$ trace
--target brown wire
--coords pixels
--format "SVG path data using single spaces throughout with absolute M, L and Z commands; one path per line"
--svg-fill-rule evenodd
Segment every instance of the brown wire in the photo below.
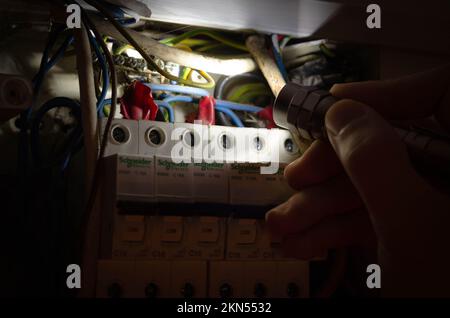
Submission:
M 80 251 L 83 251 L 86 237 L 87 226 L 95 203 L 100 183 L 100 170 L 102 161 L 101 160 L 104 155 L 108 140 L 109 131 L 110 131 L 116 110 L 117 92 L 117 80 L 116 71 L 113 59 L 106 45 L 97 29 L 87 15 L 83 11 L 83 18 L 87 25 L 93 32 L 102 49 L 107 61 L 110 70 L 111 90 L 111 107 L 101 141 L 99 156 L 98 156 L 94 173 L 91 190 L 87 201 L 85 213 L 83 215 L 81 219 L 80 230 Z

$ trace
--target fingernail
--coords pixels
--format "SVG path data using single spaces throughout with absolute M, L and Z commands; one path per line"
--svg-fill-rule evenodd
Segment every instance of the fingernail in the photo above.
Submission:
M 364 107 L 350 103 L 345 103 L 331 109 L 328 113 L 326 117 L 326 127 L 329 133 L 336 136 L 348 125 L 352 122 L 366 115 L 366 111 Z

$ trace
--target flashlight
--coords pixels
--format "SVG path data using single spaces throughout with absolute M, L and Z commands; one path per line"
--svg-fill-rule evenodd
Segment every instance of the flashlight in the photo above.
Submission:
M 305 140 L 323 140 L 328 141 L 327 132 L 325 126 L 325 116 L 327 112 L 339 99 L 331 95 L 329 91 L 311 87 L 303 86 L 292 83 L 288 83 L 282 88 L 277 97 L 273 109 L 273 115 L 275 123 L 280 127 L 288 129 L 294 136 Z M 412 162 L 420 167 L 424 167 L 428 171 L 433 170 L 450 176 L 450 144 L 448 138 L 440 136 L 433 136 L 411 129 L 406 129 L 395 127 L 400 137 L 406 145 Z

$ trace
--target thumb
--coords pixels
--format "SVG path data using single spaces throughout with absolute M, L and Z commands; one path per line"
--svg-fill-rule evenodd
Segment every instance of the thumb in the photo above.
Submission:
M 387 239 L 399 231 L 403 231 L 404 224 L 413 220 L 415 211 L 430 199 L 426 196 L 433 190 L 417 175 L 410 162 L 405 145 L 401 141 L 393 127 L 371 108 L 359 102 L 344 99 L 334 104 L 327 113 L 325 123 L 330 141 L 347 174 L 351 180 L 368 209 L 375 230 L 380 238 Z M 417 224 L 420 228 L 421 222 L 417 219 Z M 421 213 L 417 213 L 419 219 Z M 415 229 L 411 229 L 414 235 Z

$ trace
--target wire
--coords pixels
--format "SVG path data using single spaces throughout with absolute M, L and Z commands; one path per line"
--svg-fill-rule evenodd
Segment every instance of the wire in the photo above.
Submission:
M 245 94 L 252 91 L 257 91 L 260 95 L 262 91 L 262 94 L 267 93 L 265 94 L 271 95 L 268 90 L 267 86 L 265 84 L 261 83 L 247 83 L 249 84 L 244 84 L 240 86 L 233 90 L 228 99 L 228 100 L 238 102 L 240 97 Z
M 192 103 L 194 100 L 194 98 L 190 96 L 176 95 L 174 96 L 169 96 L 163 99 L 164 102 L 168 103 L 177 102 L 181 102 Z
M 332 50 L 327 47 L 325 43 L 321 43 L 319 46 L 320 50 L 324 53 L 324 55 L 330 58 L 335 58 L 336 56 L 336 55 Z
M 121 24 L 114 19 L 114 18 L 104 6 L 97 1 L 93 0 L 86 0 L 86 2 L 93 6 L 105 16 L 121 34 L 141 55 L 147 62 L 150 66 L 163 76 L 171 80 L 184 84 L 198 87 L 207 88 L 211 88 L 215 86 L 214 79 L 210 75 L 203 71 L 198 71 L 205 79 L 207 83 L 202 83 L 194 82 L 190 80 L 185 80 L 179 77 L 173 75 L 168 72 L 160 67 L 144 50 L 139 44 L 128 32 Z
M 129 44 L 125 44 L 121 46 L 116 49 L 113 53 L 115 55 L 119 55 L 123 53 L 128 49 L 133 49 L 133 47 Z
M 291 39 L 291 37 L 289 36 L 284 36 L 283 40 L 282 38 L 280 45 L 279 43 L 280 47 L 280 49 L 284 49 L 288 43 Z
M 221 112 L 216 110 L 215 112 L 216 122 L 218 125 L 227 126 L 233 126 L 233 125 L 225 114 Z
M 27 129 L 31 121 L 31 117 L 44 77 L 48 72 L 63 56 L 68 47 L 73 41 L 73 35 L 68 36 L 50 59 L 49 58 L 50 51 L 56 42 L 58 36 L 62 31 L 64 27 L 58 26 L 52 28 L 51 32 L 42 56 L 40 66 L 38 72 L 33 79 L 33 100 L 30 106 L 21 116 L 21 127 L 19 147 L 19 164 L 25 172 L 28 161 L 28 142 Z M 32 157 L 36 158 L 38 157 L 34 156 Z
M 257 106 L 237 103 L 223 100 L 216 99 L 216 106 L 218 106 L 222 108 L 226 108 L 230 110 L 244 111 L 249 112 L 258 112 L 264 109 L 262 108 Z M 178 95 L 174 96 L 172 96 L 166 97 L 163 101 L 167 103 L 177 102 L 181 102 L 192 103 L 194 100 L 194 98 L 190 96 Z
M 170 122 L 174 122 L 175 120 L 173 108 L 170 105 L 170 103 L 176 102 L 180 102 L 191 103 L 194 101 L 193 97 L 189 96 L 178 95 L 174 96 L 169 96 L 164 99 L 163 100 L 163 107 L 167 109 L 169 113 L 169 120 Z
M 288 79 L 288 75 L 281 56 L 280 46 L 278 40 L 278 35 L 274 33 L 271 37 L 272 49 L 275 61 L 282 75 L 286 82 Z
M 231 56 L 214 56 L 207 54 L 183 51 L 160 43 L 150 37 L 133 30 L 127 30 L 130 35 L 138 42 L 149 55 L 163 58 L 168 61 L 196 69 L 201 69 L 205 71 L 229 76 L 253 71 L 258 68 L 255 62 L 248 54 Z M 93 16 L 97 28 L 104 34 L 123 42 L 129 42 L 111 23 L 100 18 Z
M 102 111 L 104 116 L 109 116 L 110 110 L 110 108 L 105 106 L 110 105 L 111 105 L 112 100 L 110 99 L 105 99 L 100 106 L 101 111 Z
M 244 111 L 249 112 L 258 112 L 264 109 L 262 108 L 257 106 L 251 105 L 241 104 L 233 102 L 217 99 L 216 102 L 216 107 L 226 108 L 232 110 Z
M 103 103 L 107 93 L 109 84 L 109 80 L 108 69 L 103 55 L 100 50 L 98 43 L 103 42 L 103 38 L 98 39 L 93 37 L 89 29 L 87 31 L 90 42 L 93 47 L 97 57 L 102 70 L 102 91 L 100 95 L 97 99 L 97 111 L 100 116 L 101 114 L 103 109 L 102 108 L 104 104 Z
M 63 56 L 69 46 L 73 43 L 73 39 L 74 39 L 72 35 L 71 35 L 67 37 L 63 43 L 59 48 L 54 55 L 49 61 L 45 63 L 44 67 L 43 72 L 41 75 L 42 77 L 60 60 Z
M 43 168 L 52 167 L 55 163 L 61 165 L 63 171 L 67 166 L 70 158 L 79 148 L 79 137 L 81 134 L 81 128 L 79 124 L 81 120 L 81 111 L 79 103 L 71 99 L 64 97 L 57 97 L 48 101 L 37 110 L 34 116 L 30 129 L 30 145 L 33 161 L 37 167 L 42 168 L 42 159 L 40 149 L 40 125 L 45 114 L 49 111 L 55 108 L 64 107 L 70 108 L 73 115 L 78 120 L 78 124 L 74 131 L 69 135 L 68 140 L 63 147 L 62 153 L 56 158 L 54 162 L 48 164 Z
M 168 103 L 164 101 L 155 101 L 155 102 L 158 106 L 163 108 L 166 110 L 167 110 L 169 118 L 169 122 L 174 123 L 175 119 L 174 111 L 171 105 Z
M 181 72 L 181 76 L 183 79 L 187 79 L 192 73 L 192 69 L 188 67 L 183 67 L 182 74 Z
M 236 125 L 240 127 L 243 127 L 242 123 L 238 117 L 232 111 L 233 110 L 251 112 L 258 112 L 264 109 L 257 106 L 238 103 L 216 99 L 216 110 L 221 110 L 231 117 L 231 116 L 235 115 L 236 116 L 232 118 Z M 169 96 L 165 98 L 161 101 L 155 101 L 157 105 L 163 107 L 168 110 L 169 114 L 169 118 L 170 122 L 174 122 L 174 118 L 173 109 L 170 105 L 170 103 L 178 102 L 193 103 L 195 99 L 191 96 L 179 95 L 175 95 L 173 96 Z M 177 88 L 186 88 L 181 86 Z M 231 112 L 234 115 L 230 115 L 230 110 Z M 237 125 L 240 123 L 242 126 Z M 148 85 L 153 85 L 152 83 Z M 165 87 L 160 87 L 165 89 Z
M 211 43 L 213 44 L 205 45 L 197 49 L 196 52 L 204 52 L 211 51 L 211 50 L 219 48 L 224 46 L 224 44 L 220 43 Z
M 303 42 L 287 46 L 283 50 L 283 60 L 287 61 L 303 56 L 311 54 L 315 54 L 320 53 L 321 49 L 320 48 L 320 44 L 326 43 L 328 49 L 335 50 L 337 49 L 337 44 L 333 43 L 326 40 L 315 40 L 313 41 Z
M 255 90 L 247 92 L 239 97 L 240 98 L 235 101 L 242 104 L 251 104 L 253 100 L 257 98 L 263 96 L 270 97 L 273 95 L 264 89 L 260 90 Z
M 210 95 L 208 91 L 200 88 L 191 87 L 187 86 L 174 85 L 162 84 L 149 84 L 143 83 L 146 85 L 151 88 L 152 91 L 164 91 L 189 95 L 193 95 L 203 97 L 208 96 Z
M 48 63 L 48 57 L 52 48 L 54 45 L 60 32 L 62 31 L 63 27 L 62 27 L 58 25 L 52 25 L 47 41 L 46 45 L 43 51 L 43 55 L 42 55 L 38 72 L 33 79 L 33 84 L 36 80 L 36 79 L 40 73 L 44 68 L 45 64 Z
M 111 94 L 111 103 L 110 112 L 108 117 L 100 144 L 100 149 L 99 158 L 103 158 L 108 141 L 108 136 L 110 132 L 117 106 L 117 78 L 116 71 L 113 59 L 106 45 L 97 29 L 83 9 L 82 16 L 86 23 L 92 30 L 95 36 L 99 41 L 104 53 L 110 70 L 111 86 L 112 91 Z M 98 189 L 100 185 L 100 168 L 101 160 L 97 160 L 94 172 L 91 189 L 87 199 L 85 212 L 81 215 L 80 230 L 79 256 L 84 262 L 86 259 L 86 255 L 83 256 L 82 250 L 84 250 L 86 243 L 86 238 L 87 228 L 97 197 Z
M 294 59 L 290 60 L 285 63 L 285 65 L 287 69 L 291 69 L 302 65 L 308 62 L 319 59 L 321 55 L 317 54 L 309 54 L 307 55 L 301 56 Z
M 237 127 L 244 127 L 243 123 L 242 122 L 238 116 L 231 110 L 228 108 L 219 106 L 216 104 L 215 110 L 223 113 L 229 116 L 233 122 Z
M 73 41 L 73 35 L 68 36 L 52 57 L 48 59 L 49 54 L 52 47 L 56 41 L 57 35 L 52 32 L 49 39 L 47 46 L 44 50 L 40 65 L 38 72 L 33 79 L 34 89 L 33 95 L 35 101 L 43 82 L 44 77 L 48 72 L 63 56 L 68 47 Z M 33 105 L 28 109 L 28 120 L 30 116 L 33 106 Z
M 164 39 L 160 41 L 161 43 L 174 45 L 184 40 L 200 35 L 204 35 L 209 37 L 221 43 L 233 48 L 247 52 L 249 51 L 244 44 L 235 41 L 227 38 L 223 36 L 216 32 L 208 30 L 202 29 L 192 30 L 175 37 L 171 38 Z
M 199 39 L 186 39 L 181 41 L 177 44 L 182 44 L 191 47 L 199 47 L 212 44 L 213 42 L 209 40 Z M 161 44 L 161 41 L 160 42 Z
M 214 93 L 215 98 L 220 99 L 227 99 L 227 94 L 234 85 L 238 85 L 238 83 L 247 82 L 264 82 L 264 78 L 259 75 L 254 73 L 243 73 L 237 75 L 225 77 L 221 77 L 218 82 L 215 88 Z

